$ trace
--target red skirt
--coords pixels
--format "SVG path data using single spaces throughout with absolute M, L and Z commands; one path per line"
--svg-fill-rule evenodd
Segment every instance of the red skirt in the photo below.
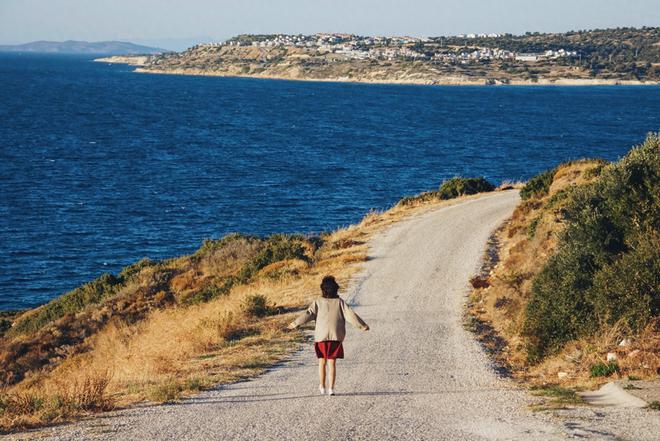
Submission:
M 324 341 L 320 342 L 315 342 L 315 350 L 317 358 L 331 359 L 344 358 L 342 342 L 338 341 Z

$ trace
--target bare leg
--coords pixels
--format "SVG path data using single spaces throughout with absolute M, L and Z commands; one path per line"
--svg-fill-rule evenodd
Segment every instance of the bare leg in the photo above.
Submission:
M 335 380 L 336 374 L 336 368 L 335 364 L 336 360 L 334 359 L 330 359 L 328 360 L 329 368 L 329 387 L 330 389 L 334 389 Z
M 326 359 L 320 357 L 319 362 L 319 372 L 320 386 L 324 388 L 325 388 L 326 376 L 326 368 L 325 370 L 326 364 Z

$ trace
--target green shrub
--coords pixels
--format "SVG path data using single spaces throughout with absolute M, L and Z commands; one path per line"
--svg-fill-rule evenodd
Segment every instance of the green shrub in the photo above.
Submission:
M 596 177 L 600 176 L 601 173 L 605 164 L 604 162 L 603 162 L 589 169 L 584 172 L 584 175 L 586 179 L 592 179 Z
M 400 205 L 409 206 L 438 199 L 438 192 L 434 191 L 424 192 L 414 196 L 408 196 L 401 199 L 398 203 Z
M 275 234 L 267 238 L 263 248 L 243 266 L 237 276 L 237 282 L 242 283 L 247 283 L 258 271 L 271 264 L 282 260 L 293 259 L 299 259 L 308 262 L 312 260 L 307 256 L 306 251 L 310 243 L 304 236 L 298 235 Z
M 8 319 L 0 318 L 0 337 L 2 337 L 8 329 L 9 330 L 12 326 L 12 321 Z
M 244 300 L 241 306 L 246 315 L 254 317 L 264 317 L 273 314 L 275 309 L 269 304 L 266 296 L 259 294 L 255 294 L 251 295 L 248 295 Z
M 454 177 L 442 183 L 438 191 L 430 191 L 421 193 L 417 195 L 404 197 L 398 203 L 398 205 L 408 206 L 439 199 L 445 200 L 455 198 L 460 196 L 492 191 L 496 188 L 484 178 L 470 178 Z
M 591 377 L 606 377 L 611 375 L 619 371 L 618 364 L 614 362 L 606 363 L 600 362 L 590 367 L 590 373 Z
M 569 200 L 572 191 L 575 187 L 570 187 L 568 188 L 562 189 L 554 193 L 548 200 L 546 206 L 547 209 L 555 209 L 555 210 L 564 206 L 567 200 Z
M 655 400 L 650 402 L 647 407 L 652 410 L 660 411 L 660 401 Z
M 236 279 L 233 277 L 229 277 L 224 280 L 222 284 L 214 284 L 206 286 L 193 294 L 187 297 L 184 301 L 185 304 L 190 305 L 208 302 L 209 301 L 220 296 L 227 295 L 235 283 Z
M 254 236 L 245 235 L 238 233 L 231 233 L 219 239 L 207 239 L 203 241 L 202 246 L 191 256 L 195 259 L 199 259 L 225 247 L 235 242 L 244 241 L 250 243 L 261 241 L 258 237 Z
M 157 266 L 158 262 L 152 260 L 147 258 L 144 258 L 134 264 L 124 267 L 118 275 L 118 278 L 125 282 L 131 280 L 144 269 L 151 267 Z
M 568 341 L 592 334 L 606 326 L 624 322 L 633 332 L 640 329 L 660 312 L 660 208 L 660 136 L 651 134 L 642 146 L 633 149 L 622 159 L 614 165 L 604 168 L 598 181 L 573 189 L 563 211 L 568 225 L 560 237 L 558 249 L 533 281 L 531 296 L 527 306 L 523 332 L 528 340 L 528 354 L 531 361 L 536 361 L 557 350 Z
M 74 314 L 80 311 L 89 304 L 95 304 L 108 297 L 116 293 L 123 284 L 123 280 L 115 276 L 106 273 L 94 280 L 77 288 L 46 304 L 25 318 L 19 319 L 10 331 L 13 333 L 27 333 L 35 331 L 67 314 Z
M 531 199 L 532 197 L 537 198 L 547 195 L 554 178 L 557 168 L 553 168 L 542 172 L 530 179 L 520 191 L 520 195 L 523 200 Z
M 455 177 L 443 182 L 437 193 L 437 198 L 445 200 L 454 198 L 465 195 L 470 195 L 485 192 L 489 192 L 494 190 L 495 186 L 482 177 L 472 178 Z

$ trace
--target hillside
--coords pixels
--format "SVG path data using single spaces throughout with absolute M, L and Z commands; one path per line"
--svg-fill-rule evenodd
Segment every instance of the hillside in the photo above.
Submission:
M 562 164 L 531 179 L 521 191 L 523 201 L 514 212 L 511 220 L 493 236 L 490 255 L 498 255 L 497 263 L 472 280 L 475 288 L 470 303 L 472 325 L 501 364 L 515 376 L 539 385 L 554 384 L 579 387 L 592 387 L 614 379 L 634 378 L 657 379 L 660 374 L 660 215 L 660 137 L 652 133 L 643 144 L 633 149 L 619 161 L 611 164 L 598 160 L 582 160 Z
M 265 238 L 233 234 L 217 240 L 207 240 L 195 254 L 162 261 L 144 260 L 125 268 L 119 274 L 106 274 L 40 307 L 0 319 L 0 431 L 65 421 L 74 417 L 146 400 L 168 402 L 209 387 L 256 375 L 300 345 L 301 334 L 285 332 L 285 324 L 317 292 L 320 277 L 332 273 L 344 287 L 367 258 L 366 240 L 392 223 L 435 207 L 452 204 L 457 197 L 495 189 L 482 179 L 470 180 L 454 179 L 444 184 L 437 194 L 417 200 L 409 199 L 385 212 L 368 214 L 360 224 L 316 237 L 293 235 L 275 235 Z
M 152 47 L 139 45 L 128 42 L 112 41 L 92 42 L 67 40 L 62 42 L 48 41 L 38 41 L 16 45 L 0 45 L 0 52 L 21 52 L 38 53 L 61 54 L 93 54 L 116 55 L 158 54 L 167 52 L 166 50 Z
M 293 79 L 302 80 L 369 82 L 380 83 L 453 84 L 638 84 L 660 82 L 660 28 L 623 28 L 550 34 L 507 35 L 417 38 L 407 37 L 373 37 L 341 34 L 289 35 L 241 35 L 222 43 L 199 45 L 180 53 L 165 54 L 153 57 L 137 70 L 141 72 Z

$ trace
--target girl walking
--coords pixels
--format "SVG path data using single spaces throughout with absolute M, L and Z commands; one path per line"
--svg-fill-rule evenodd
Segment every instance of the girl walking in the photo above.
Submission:
M 344 358 L 342 343 L 346 334 L 345 321 L 347 321 L 357 328 L 365 331 L 369 330 L 369 326 L 338 296 L 339 286 L 333 276 L 327 276 L 322 279 L 321 288 L 322 296 L 314 300 L 307 310 L 302 313 L 296 320 L 289 324 L 289 329 L 294 329 L 310 321 L 315 319 L 315 350 L 319 363 L 319 390 L 321 394 L 325 394 L 326 376 L 326 364 L 328 365 L 329 382 L 328 395 L 334 395 L 334 388 L 336 372 L 336 358 Z

